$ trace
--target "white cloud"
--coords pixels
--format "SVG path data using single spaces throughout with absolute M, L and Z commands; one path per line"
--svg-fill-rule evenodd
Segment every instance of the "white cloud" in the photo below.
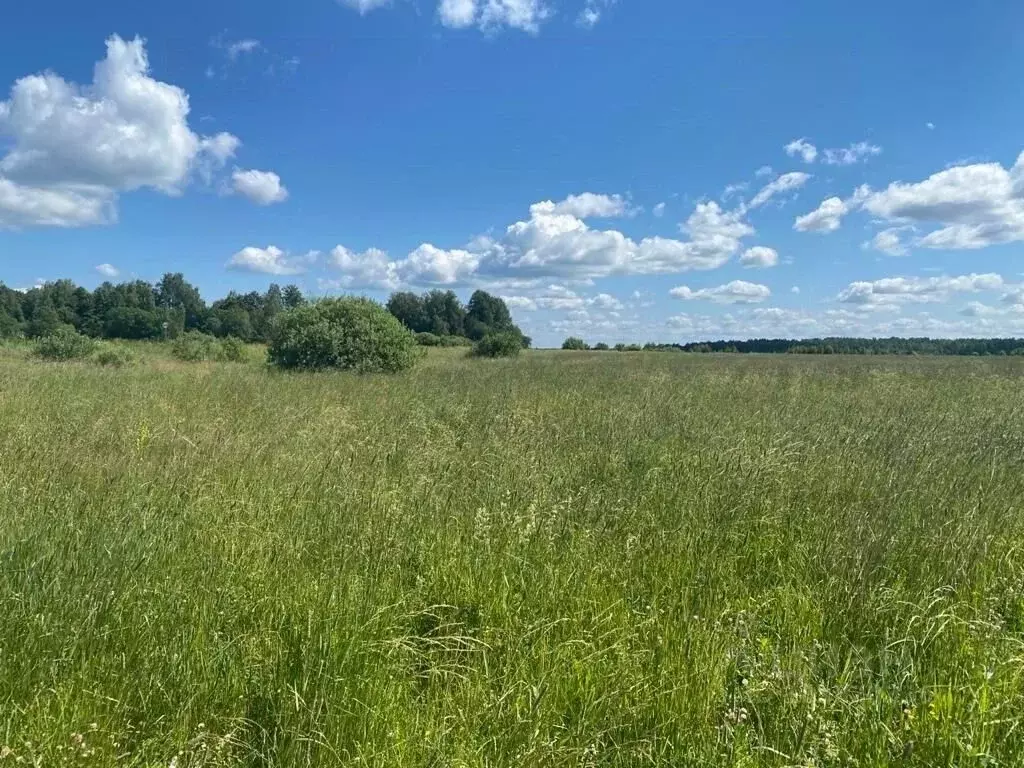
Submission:
M 811 178 L 810 174 L 799 172 L 791 172 L 780 176 L 762 188 L 749 203 L 750 208 L 757 208 L 764 204 L 776 195 L 784 194 L 802 187 Z
M 797 295 L 801 292 L 799 287 L 797 286 L 792 286 L 790 290 L 791 293 Z
M 45 188 L 20 185 L 0 177 L 0 230 L 42 226 L 67 228 L 110 223 L 116 220 L 115 195 L 107 188 L 92 186 L 62 186 L 54 188 Z
M 831 197 L 823 201 L 815 211 L 799 217 L 795 220 L 794 229 L 804 232 L 831 232 L 837 230 L 840 226 L 842 217 L 848 212 L 847 205 L 839 197 Z
M 748 188 L 749 184 L 745 182 L 728 184 L 724 189 L 721 196 L 722 202 L 727 201 L 732 197 L 740 192 L 744 191 Z
M 652 210 L 653 215 L 657 218 L 661 218 L 664 214 L 666 206 L 666 202 L 660 202 L 654 206 Z
M 437 10 L 442 24 L 448 27 L 459 29 L 471 26 L 475 23 L 477 8 L 477 0 L 441 0 Z
M 588 29 L 593 28 L 599 21 L 601 17 L 601 12 L 595 5 L 588 5 L 582 9 L 577 17 L 577 22 L 578 26 Z
M 877 233 L 871 241 L 865 244 L 865 246 L 892 256 L 905 256 L 908 252 L 907 246 L 901 240 L 900 234 L 905 228 L 898 227 L 887 229 Z
M 342 287 L 370 287 L 391 290 L 399 287 L 399 281 L 393 264 L 389 260 L 386 252 L 376 248 L 370 248 L 362 252 L 355 252 L 339 244 L 330 251 L 329 264 L 344 274 L 339 282 Z
M 374 248 L 361 252 L 355 252 L 340 245 L 331 250 L 330 265 L 343 274 L 338 284 L 345 287 L 367 287 L 392 290 L 404 285 L 452 285 L 466 282 L 475 271 L 479 262 L 479 256 L 463 250 L 444 250 L 425 242 L 403 259 L 392 261 L 384 251 Z
M 524 296 L 502 296 L 502 298 L 510 309 L 520 309 L 526 311 L 535 311 L 539 308 L 533 298 Z
M 596 278 L 630 274 L 666 274 L 717 268 L 741 251 L 743 239 L 755 231 L 744 219 L 745 209 L 726 211 L 713 201 L 699 203 L 681 228 L 690 238 L 685 240 L 650 236 L 637 241 L 616 230 L 592 229 L 580 216 L 632 214 L 621 195 L 574 195 L 559 203 L 543 201 L 530 206 L 530 218 L 508 225 L 500 235 L 475 237 L 465 248 L 445 250 L 426 242 L 402 258 L 391 260 L 380 250 L 354 254 L 339 245 L 345 257 L 334 259 L 334 266 L 344 274 L 337 284 L 376 286 L 477 284 L 514 295 L 517 287 L 536 286 L 538 282 L 559 279 L 585 283 Z
M 624 309 L 624 304 L 612 295 L 605 293 L 600 293 L 589 299 L 588 304 L 604 310 L 613 310 L 618 311 Z
M 931 122 L 926 122 L 926 127 L 930 130 L 934 130 L 935 128 L 935 124 Z
M 700 202 L 682 227 L 691 237 L 686 241 L 650 236 L 637 242 L 617 230 L 593 230 L 582 220 L 570 214 L 553 212 L 550 202 L 531 206 L 531 219 L 511 224 L 499 239 L 479 243 L 481 274 L 485 276 L 558 277 L 589 279 L 617 274 L 655 274 L 718 268 L 741 249 L 741 239 L 755 232 L 743 219 L 743 211 L 723 211 L 716 202 Z
M 929 248 L 964 249 L 982 248 L 994 244 L 1024 240 L 1024 154 L 1009 171 L 998 163 L 984 163 L 954 167 L 938 172 L 918 183 L 895 182 L 886 189 L 873 195 L 864 202 L 864 209 L 883 220 L 917 223 L 937 223 L 943 225 L 919 239 L 918 245 Z
M 805 138 L 796 139 L 785 145 L 784 150 L 789 157 L 794 157 L 798 156 L 806 163 L 813 163 L 818 155 L 818 149 Z
M 917 247 L 940 249 L 978 249 L 996 244 L 1024 241 L 1024 153 L 1009 170 L 998 163 L 978 163 L 954 166 L 938 172 L 917 183 L 893 182 L 886 189 L 876 192 L 861 186 L 850 199 L 831 198 L 823 202 L 818 210 L 796 219 L 795 228 L 799 230 L 829 232 L 839 228 L 841 217 L 855 210 L 863 209 L 880 221 L 900 225 L 881 232 L 872 242 L 882 250 L 897 253 L 906 246 L 895 243 L 893 236 L 900 229 L 926 229 L 939 225 L 910 243 Z
M 550 17 L 551 11 L 542 0 L 440 0 L 438 7 L 438 15 L 443 25 L 453 28 L 464 28 L 475 26 L 486 32 L 494 31 L 505 26 L 534 34 L 538 32 L 541 24 Z M 382 4 L 381 0 L 345 0 L 349 2 L 357 2 L 370 3 L 372 8 Z
M 745 251 L 740 257 L 740 264 L 747 268 L 758 267 L 766 268 L 777 266 L 779 257 L 777 251 L 771 248 L 762 246 L 755 246 Z
M 391 0 L 336 0 L 342 5 L 356 11 L 361 14 L 365 14 L 373 10 L 384 7 L 390 4 Z
M 759 303 L 770 297 L 771 291 L 767 286 L 740 280 L 734 280 L 724 285 L 694 291 L 687 286 L 681 286 L 671 289 L 670 293 L 672 297 L 684 300 L 707 300 L 717 303 L 727 304 L 742 303 Z
M 428 243 L 424 243 L 411 252 L 402 262 L 398 262 L 398 273 L 403 283 L 413 284 L 450 285 L 464 282 L 475 273 L 480 261 L 480 256 L 461 249 L 444 250 Z
M 276 173 L 265 171 L 236 169 L 232 175 L 232 187 L 234 191 L 255 203 L 264 206 L 285 201 L 288 196 L 288 190 L 282 185 L 280 177 Z
M 227 132 L 213 137 L 200 137 L 188 126 L 189 100 L 182 88 L 152 79 L 143 40 L 126 41 L 116 35 L 108 38 L 106 58 L 96 64 L 92 85 L 80 86 L 50 72 L 23 77 L 13 84 L 9 100 L 0 102 L 0 136 L 5 137 L 7 152 L 0 159 L 0 226 L 79 226 L 115 220 L 117 194 L 146 187 L 171 195 L 178 195 L 196 173 L 203 178 L 222 167 L 241 143 Z
M 556 203 L 545 201 L 533 204 L 531 208 L 531 213 L 567 215 L 582 219 L 595 217 L 606 218 L 629 216 L 636 213 L 620 195 L 608 195 L 585 192 L 578 195 L 570 195 L 563 201 Z
M 95 267 L 96 271 L 103 276 L 109 278 L 116 278 L 120 273 L 118 269 L 109 263 L 103 263 Z
M 768 165 L 764 165 L 757 169 L 755 173 L 755 177 L 759 178 L 766 177 L 774 175 L 774 171 L 772 167 Z
M 848 148 L 828 149 L 824 150 L 824 163 L 831 165 L 852 165 L 882 153 L 881 147 L 862 141 L 852 144 Z
M 795 220 L 794 227 L 797 231 L 828 233 L 839 229 L 843 217 L 860 206 L 870 194 L 870 189 L 866 186 L 862 186 L 855 191 L 854 195 L 846 200 L 834 197 L 824 200 L 815 211 L 799 217 Z
M 871 281 L 859 281 L 849 284 L 837 297 L 840 302 L 870 306 L 876 305 L 936 302 L 946 301 L 953 293 L 972 293 L 998 290 L 1004 286 L 1003 278 L 997 274 L 991 273 L 973 274 L 951 277 L 947 276 L 925 277 L 894 277 Z
M 586 0 L 586 4 L 577 17 L 576 21 L 577 25 L 585 29 L 591 29 L 599 22 L 602 17 L 603 11 L 611 7 L 617 0 Z
M 277 247 L 271 245 L 265 248 L 261 248 L 250 246 L 242 249 L 233 255 L 227 265 L 229 269 L 277 275 L 293 275 L 300 274 L 306 271 L 306 265 L 315 260 L 315 254 L 311 253 L 304 257 L 296 258 L 289 258 L 286 253 Z
M 540 309 L 580 313 L 587 314 L 587 308 L 612 313 L 616 313 L 625 309 L 625 304 L 615 297 L 606 293 L 600 293 L 589 297 L 581 295 L 564 285 L 552 284 L 537 291 L 532 296 L 516 295 L 502 297 L 509 306 L 534 311 Z
M 225 48 L 228 58 L 233 61 L 243 54 L 252 53 L 261 49 L 262 45 L 259 40 L 251 39 L 243 39 L 231 43 L 227 43 Z

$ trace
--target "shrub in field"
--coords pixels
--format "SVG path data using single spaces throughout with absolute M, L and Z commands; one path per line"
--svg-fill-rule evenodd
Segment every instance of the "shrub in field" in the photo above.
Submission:
M 247 356 L 245 343 L 237 337 L 229 336 L 219 341 L 219 350 L 218 359 L 229 362 L 244 362 Z
M 84 358 L 91 354 L 95 347 L 95 341 L 91 338 L 80 334 L 72 328 L 64 327 L 38 339 L 34 346 L 34 351 L 37 356 L 49 360 L 71 360 Z
M 607 351 L 611 349 L 608 344 L 603 342 L 599 342 L 593 346 L 593 350 L 598 351 Z
M 344 297 L 323 300 L 285 312 L 276 320 L 268 350 L 269 361 L 282 368 L 313 370 L 331 368 L 351 370 L 361 373 L 395 373 L 411 368 L 422 354 L 414 334 L 380 304 L 362 297 Z
M 440 337 L 440 346 L 445 347 L 471 347 L 473 343 L 468 337 L 448 335 Z
M 442 345 L 442 338 L 430 332 L 421 332 L 416 334 L 417 343 L 423 346 L 427 346 L 434 347 Z
M 521 336 L 513 331 L 487 334 L 472 347 L 471 355 L 475 357 L 486 357 L 493 358 L 518 356 L 523 347 Z
M 562 350 L 585 350 L 589 349 L 588 345 L 581 339 L 577 337 L 569 337 L 562 343 Z
M 133 363 L 135 358 L 131 349 L 119 344 L 102 343 L 97 349 L 93 358 L 94 362 L 101 366 L 110 367 L 122 367 Z
M 171 354 L 179 360 L 187 362 L 196 362 L 214 359 L 218 357 L 222 347 L 214 336 L 197 331 L 188 331 L 174 340 L 171 346 Z

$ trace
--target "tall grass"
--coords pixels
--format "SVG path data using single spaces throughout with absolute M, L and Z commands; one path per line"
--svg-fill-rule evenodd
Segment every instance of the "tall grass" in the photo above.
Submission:
M 650 354 L 529 353 L 514 361 L 475 361 L 441 350 L 412 373 L 395 377 L 273 374 L 258 364 L 178 363 L 152 356 L 124 369 L 40 362 L 14 351 L 0 358 L 0 751 L 0 765 L 252 766 L 947 766 L 1018 765 L 1024 760 L 1024 362 L 1010 359 L 810 359 Z

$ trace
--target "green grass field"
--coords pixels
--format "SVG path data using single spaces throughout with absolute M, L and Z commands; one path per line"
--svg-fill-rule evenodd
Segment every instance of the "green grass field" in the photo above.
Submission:
M 258 363 L 178 363 L 152 350 L 127 369 L 33 361 L 22 349 L 0 350 L 0 765 L 250 766 L 1016 766 L 1024 759 L 1024 359 L 836 358 L 530 352 L 513 361 L 468 361 L 457 351 L 437 351 L 411 373 L 394 377 L 274 374 Z

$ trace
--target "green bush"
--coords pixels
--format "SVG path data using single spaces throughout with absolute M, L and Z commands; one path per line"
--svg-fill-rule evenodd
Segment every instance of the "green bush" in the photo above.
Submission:
M 435 347 L 440 346 L 442 342 L 441 337 L 429 332 L 418 332 L 416 336 L 417 343 L 423 346 Z
M 440 346 L 445 347 L 469 347 L 473 345 L 473 343 L 469 338 L 462 336 L 450 335 L 440 336 Z
M 59 361 L 80 359 L 86 357 L 92 353 L 95 347 L 95 341 L 91 338 L 80 334 L 72 328 L 64 327 L 38 339 L 34 346 L 34 353 L 43 359 Z
M 472 347 L 471 355 L 475 357 L 486 357 L 493 358 L 518 356 L 523 347 L 520 335 L 513 332 L 499 332 L 486 335 Z
M 171 343 L 171 355 L 177 359 L 187 362 L 197 362 L 217 359 L 221 352 L 221 345 L 215 337 L 198 331 L 189 331 L 182 334 Z
M 229 362 L 245 362 L 247 358 L 246 344 L 240 339 L 236 337 L 230 336 L 220 340 L 218 359 Z
M 585 350 L 589 349 L 588 345 L 581 339 L 577 337 L 569 337 L 562 343 L 562 350 Z
M 603 342 L 599 342 L 593 346 L 593 350 L 598 351 L 608 351 L 610 348 L 608 344 Z
M 361 297 L 343 297 L 323 300 L 287 311 L 279 316 L 272 331 L 268 354 L 269 361 L 281 368 L 314 370 L 332 368 L 351 370 L 361 373 L 398 372 L 411 368 L 422 355 L 415 336 L 402 323 L 377 302 Z
M 119 344 L 102 343 L 97 349 L 93 359 L 98 365 L 112 367 L 123 367 L 131 364 L 135 361 L 135 356 L 131 349 Z

